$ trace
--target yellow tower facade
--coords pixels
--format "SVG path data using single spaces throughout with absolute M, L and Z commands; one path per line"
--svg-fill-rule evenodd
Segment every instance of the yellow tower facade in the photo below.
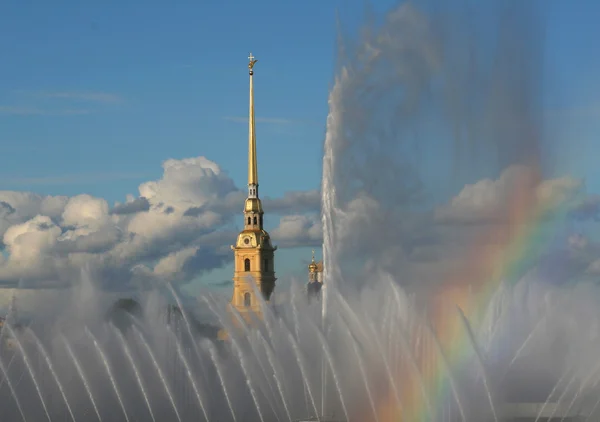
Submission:
M 272 245 L 270 236 L 264 228 L 264 213 L 261 201 L 259 197 L 258 169 L 257 162 L 253 80 L 254 72 L 254 66 L 257 61 L 251 53 L 249 59 L 249 130 L 248 153 L 248 195 L 243 209 L 244 228 L 238 236 L 235 244 L 231 247 L 234 252 L 234 286 L 231 304 L 246 320 L 250 320 L 252 315 L 261 317 L 260 300 L 256 295 L 261 294 L 266 302 L 270 300 L 276 281 L 274 262 L 274 253 L 277 248 Z

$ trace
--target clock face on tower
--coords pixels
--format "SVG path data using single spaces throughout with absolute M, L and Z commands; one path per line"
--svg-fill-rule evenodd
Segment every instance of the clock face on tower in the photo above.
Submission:
M 250 243 L 250 239 L 249 237 L 245 237 L 243 240 L 243 242 L 245 245 L 249 245 Z

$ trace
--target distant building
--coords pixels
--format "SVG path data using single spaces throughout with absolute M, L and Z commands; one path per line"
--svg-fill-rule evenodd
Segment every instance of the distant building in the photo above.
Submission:
M 323 285 L 323 261 L 315 262 L 315 252 L 313 249 L 312 254 L 312 258 L 311 262 L 308 267 L 309 272 L 308 277 L 308 282 L 306 287 L 308 296 L 310 298 L 319 297 L 321 289 Z

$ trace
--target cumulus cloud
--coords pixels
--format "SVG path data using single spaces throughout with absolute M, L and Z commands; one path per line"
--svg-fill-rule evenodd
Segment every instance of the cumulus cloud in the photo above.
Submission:
M 23 220 L 29 219 L 39 214 L 47 215 L 51 218 L 55 218 L 60 216 L 69 198 L 65 196 L 43 196 L 38 194 L 27 192 L 5 191 L 0 191 L 0 201 L 18 211 L 17 215 Z
M 6 202 L 2 201 L 0 201 L 0 216 L 4 217 L 14 213 L 16 211 L 15 210 L 11 205 Z
M 281 218 L 279 226 L 271 232 L 273 240 L 281 247 L 308 246 L 319 246 L 322 242 L 322 230 L 321 223 L 316 217 L 304 215 L 289 215 Z
M 93 197 L 89 195 L 79 195 L 70 199 L 65 206 L 62 216 L 63 225 L 69 226 L 82 227 L 87 229 L 93 231 L 104 224 L 108 218 L 108 205 L 106 201 L 102 199 Z
M 296 191 L 286 192 L 282 198 L 272 198 L 268 196 L 262 200 L 265 211 L 269 214 L 286 215 L 292 213 L 312 213 L 319 212 L 320 208 L 321 195 L 319 190 L 311 190 L 307 191 Z M 194 216 L 209 209 L 215 212 L 227 214 L 228 213 L 238 213 L 247 194 L 246 190 L 237 190 L 229 192 L 221 198 L 216 198 L 209 203 L 199 207 L 197 206 L 191 207 L 186 211 L 186 215 Z
M 560 243 L 548 249 L 547 253 L 540 259 L 537 268 L 537 272 L 542 280 L 547 282 L 561 284 L 581 281 L 596 282 L 600 273 L 600 243 L 588 236 L 580 233 L 573 233 L 567 236 L 564 243 Z
M 32 218 L 38 215 L 45 215 L 54 221 L 60 218 L 61 215 L 68 198 L 63 196 L 44 196 L 32 193 L 24 192 L 0 191 L 0 237 L 13 225 L 23 223 Z
M 597 277 L 600 273 L 600 243 L 581 233 L 576 233 L 568 236 L 567 241 L 567 255 L 572 266 L 576 266 L 579 274 L 584 276 Z
M 400 207 L 388 207 L 368 192 L 361 191 L 335 213 L 334 253 L 339 255 L 345 282 L 356 276 L 360 281 L 367 275 L 382 271 L 393 275 L 396 280 L 408 288 L 426 289 L 453 276 L 466 280 L 488 277 L 489 264 L 473 257 L 497 255 L 511 246 L 515 236 L 522 234 L 523 230 L 514 226 L 516 212 L 533 212 L 535 220 L 525 219 L 534 228 L 538 240 L 535 245 L 523 245 L 532 248 L 523 259 L 544 273 L 544 278 L 557 282 L 600 273 L 600 247 L 592 246 L 588 238 L 580 236 L 564 237 L 568 230 L 569 216 L 577 212 L 577 219 L 591 221 L 596 213 L 597 200 L 584 192 L 582 181 L 571 177 L 558 177 L 541 180 L 535 172 L 523 166 L 510 166 L 495 179 L 485 179 L 466 185 L 445 203 L 430 209 L 404 209 Z
M 263 201 L 265 208 L 274 213 L 288 213 L 293 209 L 297 212 L 316 212 L 320 209 L 321 195 L 320 190 L 312 190 L 308 191 L 298 191 L 286 192 L 282 198 L 274 198 L 266 197 Z
M 167 204 L 177 207 L 201 206 L 209 201 L 223 197 L 228 193 L 236 190 L 233 180 L 215 163 L 204 157 L 195 157 L 181 160 L 172 159 L 166 160 L 163 164 L 163 176 L 160 180 L 143 183 L 139 188 L 140 195 L 146 198 L 153 204 Z
M 597 276 L 600 275 L 600 258 L 590 263 L 586 269 L 586 273 Z
M 109 290 L 125 290 L 141 286 L 150 286 L 166 281 L 185 283 L 231 261 L 233 256 L 229 247 L 242 225 L 241 213 L 246 189 L 240 189 L 218 164 L 203 157 L 164 161 L 162 178 L 140 184 L 138 195 L 130 195 L 112 207 L 103 199 L 84 194 L 72 197 L 48 196 L 25 192 L 0 191 L 0 237 L 4 251 L 0 260 L 0 285 L 31 287 L 67 285 L 80 277 L 81 268 L 86 269 Z M 577 219 L 594 219 L 598 199 L 581 195 L 581 181 L 566 177 L 539 181 L 525 168 L 514 166 L 507 169 L 495 180 L 488 179 L 466 186 L 451 200 L 433 210 L 391 210 L 367 192 L 360 192 L 337 213 L 338 229 L 335 234 L 337 248 L 365 268 L 380 269 L 406 277 L 436 273 L 443 275 L 474 238 L 482 224 L 503 224 L 510 209 L 509 192 L 515 186 L 529 183 L 534 201 L 552 205 L 569 204 L 571 212 Z M 319 212 L 320 196 L 318 189 L 304 192 L 289 192 L 280 198 L 264 198 L 272 241 L 280 247 L 319 246 L 324 239 Z M 587 238 L 572 236 L 566 246 L 570 268 L 593 274 L 600 273 L 600 248 Z M 373 231 L 373 227 L 394 227 L 386 231 Z
M 521 212 L 535 212 L 526 222 L 534 231 L 537 241 L 522 243 L 523 248 L 518 256 L 507 257 L 511 260 L 527 260 L 527 270 L 533 270 L 545 281 L 551 283 L 567 283 L 572 281 L 592 278 L 600 273 L 600 245 L 583 235 L 570 233 L 569 221 L 573 219 L 580 221 L 596 221 L 598 201 L 596 195 L 586 195 L 582 180 L 566 176 L 541 180 L 530 170 L 522 166 L 510 166 L 496 180 L 486 179 L 464 187 L 454 198 L 434 211 L 432 228 L 436 241 L 425 246 L 426 251 L 438 251 L 435 266 L 444 269 L 441 274 L 447 274 L 455 263 L 464 263 L 456 269 L 467 279 L 478 271 L 487 271 L 472 260 L 472 255 L 481 256 L 484 250 L 494 253 L 510 252 L 516 236 L 526 235 L 529 241 L 533 234 L 514 227 L 514 214 Z M 431 269 L 421 266 L 421 275 Z
M 583 181 L 569 177 L 564 177 L 538 181 L 535 171 L 527 167 L 514 165 L 503 171 L 497 180 L 484 179 L 472 184 L 466 185 L 449 203 L 439 207 L 435 211 L 435 219 L 438 223 L 451 224 L 463 224 L 502 223 L 507 221 L 512 210 L 522 205 L 514 203 L 516 189 L 521 190 L 526 200 L 535 200 L 539 206 L 543 204 L 550 208 L 554 208 L 561 204 L 574 201 L 581 191 Z
M 591 220 L 596 221 L 600 221 L 600 195 L 591 195 L 583 200 L 576 206 L 573 209 L 570 214 L 571 217 L 576 220 L 581 221 Z
M 53 287 L 66 285 L 78 279 L 82 268 L 88 269 L 107 289 L 126 290 L 134 287 L 169 281 L 185 283 L 209 270 L 223 266 L 232 259 L 230 246 L 240 228 L 245 190 L 239 189 L 218 164 L 204 157 L 194 157 L 180 160 L 170 159 L 163 162 L 163 174 L 160 179 L 141 183 L 138 196 L 129 195 L 124 203 L 117 203 L 111 208 L 106 200 L 85 194 L 72 197 L 60 196 L 47 196 L 25 192 L 0 191 L 0 236 L 4 253 L 0 262 L 0 284 L 11 286 L 19 283 L 23 287 Z M 287 193 L 283 198 L 265 199 L 265 209 L 284 216 L 280 225 L 273 230 L 274 237 L 281 239 L 279 247 L 291 247 L 314 243 L 320 240 L 320 225 L 316 217 L 303 220 L 301 215 L 288 218 L 286 214 L 318 210 L 318 197 L 316 191 Z
M 150 208 L 150 204 L 147 198 L 143 197 L 135 198 L 131 197 L 127 202 L 123 203 L 116 203 L 111 212 L 111 214 L 121 215 L 134 214 L 139 212 L 148 211 Z

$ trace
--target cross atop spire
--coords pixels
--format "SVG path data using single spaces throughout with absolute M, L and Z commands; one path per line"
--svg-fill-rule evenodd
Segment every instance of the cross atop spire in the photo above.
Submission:
M 257 61 L 251 52 L 250 54 L 249 52 L 249 58 L 248 56 L 249 62 L 248 66 L 249 68 L 249 72 L 252 77 L 253 74 L 253 68 L 255 64 Z
M 311 262 L 308 267 L 311 274 L 315 274 L 318 269 L 318 266 L 315 260 L 315 250 L 312 250 L 312 257 Z M 314 281 L 316 281 L 316 276 L 313 276 L 311 280 Z

